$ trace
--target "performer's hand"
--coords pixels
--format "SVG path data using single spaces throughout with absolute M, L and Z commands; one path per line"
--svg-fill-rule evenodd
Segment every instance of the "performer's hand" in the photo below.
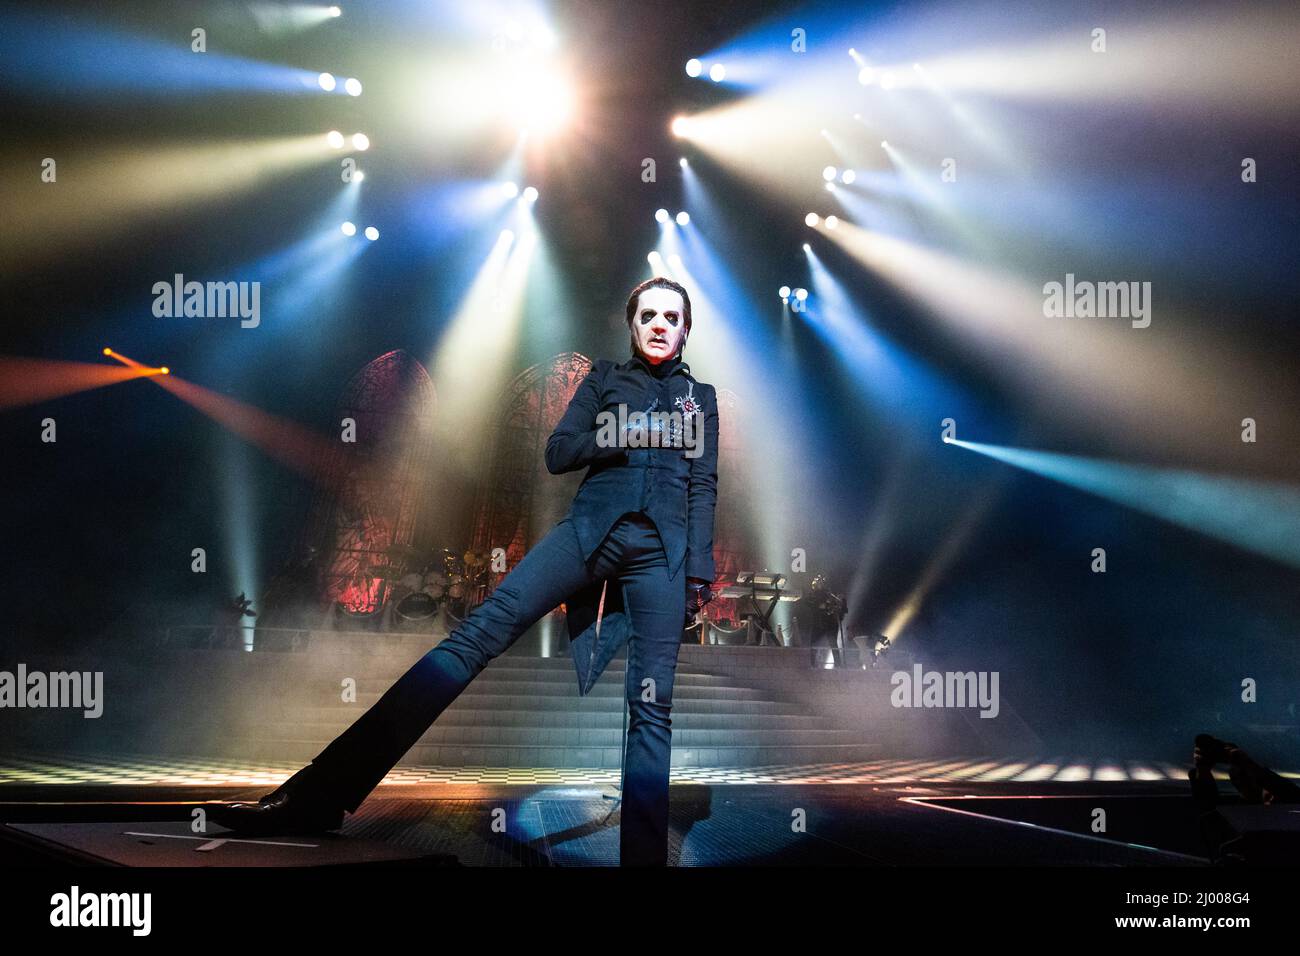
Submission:
M 632 420 L 628 424 L 623 435 L 623 440 L 626 447 L 638 448 L 661 447 L 665 444 L 663 421 L 656 417 L 651 416 L 641 420 L 641 425 Z
M 687 577 L 686 627 L 692 626 L 705 605 L 712 601 L 714 597 L 710 587 L 710 582 L 704 579 L 692 578 Z

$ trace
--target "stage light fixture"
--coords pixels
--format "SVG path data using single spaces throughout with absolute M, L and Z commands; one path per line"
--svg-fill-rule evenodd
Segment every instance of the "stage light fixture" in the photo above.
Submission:
M 345 221 L 340 227 L 342 232 L 345 236 L 351 236 L 355 235 L 357 230 L 355 224 L 349 221 Z
M 567 76 L 554 67 L 543 65 L 537 65 L 519 72 L 510 83 L 510 95 L 514 100 L 513 112 L 516 124 L 520 129 L 546 136 L 563 128 L 574 114 L 576 107 L 576 96 L 573 85 Z
M 670 129 L 674 136 L 679 137 L 685 137 L 689 135 L 691 128 L 691 123 L 688 117 L 678 116 L 672 121 Z
M 534 203 L 537 199 L 539 194 L 537 188 L 530 186 L 524 189 L 522 193 L 523 200 L 529 203 Z
M 334 76 L 327 72 L 321 72 L 318 77 L 318 83 L 322 90 L 328 92 L 333 91 L 336 87 L 336 80 Z
M 829 182 L 835 179 L 839 171 L 833 166 L 826 166 L 824 169 L 822 174 L 824 179 Z
M 690 223 L 690 215 L 685 211 L 680 211 L 675 218 L 676 223 L 680 226 L 684 226 Z
M 700 60 L 696 58 L 691 58 L 686 62 L 685 69 L 687 75 L 693 78 L 700 76 L 703 70 L 703 66 Z
M 358 132 L 353 135 L 352 140 L 353 147 L 359 151 L 364 151 L 368 149 L 370 145 L 370 140 L 366 134 Z
M 504 197 L 508 199 L 515 198 L 519 193 L 519 188 L 517 184 L 513 182 L 506 182 L 502 184 L 501 190 Z
M 482 121 L 501 126 L 529 139 L 530 148 L 560 132 L 581 109 L 582 103 L 571 67 L 548 50 L 554 33 L 530 27 L 527 33 L 520 26 L 517 37 L 509 42 L 499 33 L 493 46 L 497 52 L 510 54 L 476 66 L 446 64 L 434 70 L 431 106 L 438 111 L 454 111 L 467 117 L 472 124 Z
M 660 223 L 665 223 L 669 220 L 670 215 L 666 209 L 660 208 L 655 213 L 655 219 Z
M 811 248 L 810 244 L 805 242 L 801 246 L 802 250 L 806 253 L 811 253 Z
M 684 169 L 688 167 L 688 160 L 684 157 L 679 158 L 679 166 Z
M 881 147 L 887 149 L 889 148 L 886 140 L 882 140 L 881 143 Z
M 810 227 L 816 227 L 820 221 L 820 217 L 817 213 L 809 212 L 805 218 L 805 224 Z
M 825 224 L 828 229 L 835 229 L 839 226 L 839 221 L 837 217 L 833 215 L 826 217 Z
M 338 6 L 330 6 L 327 11 L 330 17 L 335 18 L 342 16 L 342 9 Z
M 841 181 L 846 185 L 851 184 L 855 181 L 856 177 L 855 171 L 851 169 L 845 169 L 841 175 Z
M 720 82 L 726 77 L 726 69 L 724 65 L 720 63 L 715 63 L 710 69 L 709 73 L 710 79 L 715 82 Z
M 795 298 L 801 301 L 805 301 L 808 297 L 808 291 L 803 288 L 798 288 L 794 290 Z
M 371 241 L 376 241 L 379 237 L 379 232 L 375 226 L 370 226 L 365 229 L 364 234 L 367 239 Z
M 362 182 L 365 178 L 365 173 L 361 170 L 357 170 L 353 176 L 353 182 L 358 183 Z
M 106 346 L 103 350 L 103 354 L 109 356 L 113 355 L 113 350 Z
M 864 86 L 870 85 L 873 81 L 875 76 L 875 72 L 873 68 L 866 66 L 858 72 L 858 83 Z
M 354 97 L 360 96 L 362 92 L 362 84 L 357 78 L 350 78 L 345 81 L 344 88 L 347 93 Z
M 331 131 L 327 134 L 327 144 L 333 148 L 342 148 L 345 141 L 343 135 L 337 130 Z
M 778 289 L 778 296 L 784 300 L 788 299 L 791 294 L 791 287 L 784 285 Z
M 166 375 L 170 374 L 170 368 L 165 366 L 160 368 L 160 373 Z

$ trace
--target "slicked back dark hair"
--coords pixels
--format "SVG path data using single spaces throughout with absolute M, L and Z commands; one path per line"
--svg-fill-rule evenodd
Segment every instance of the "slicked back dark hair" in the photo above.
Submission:
M 637 312 L 639 296 L 649 288 L 662 288 L 671 290 L 680 294 L 683 300 L 683 318 L 685 322 L 686 330 L 690 330 L 692 323 L 691 302 L 686 289 L 678 283 L 666 277 L 656 276 L 637 285 L 631 292 L 626 307 L 626 319 L 630 327 Z

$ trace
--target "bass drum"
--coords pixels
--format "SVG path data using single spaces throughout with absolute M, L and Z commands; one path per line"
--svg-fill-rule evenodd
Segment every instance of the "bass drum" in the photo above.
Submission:
M 431 623 L 438 611 L 440 603 L 439 599 L 424 591 L 417 591 L 406 596 L 399 601 L 394 609 L 395 615 L 401 620 L 408 623 Z

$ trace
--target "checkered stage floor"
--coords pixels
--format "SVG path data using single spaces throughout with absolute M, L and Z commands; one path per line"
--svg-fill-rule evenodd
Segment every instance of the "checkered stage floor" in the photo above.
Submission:
M 1202 864 L 1195 820 L 1188 817 L 1186 769 L 1176 763 L 1057 756 L 1021 759 L 922 759 L 754 768 L 682 768 L 674 770 L 668 859 L 674 866 L 1062 864 L 1101 865 Z M 617 771 L 543 768 L 399 767 L 358 811 L 346 818 L 340 840 L 320 844 L 336 856 L 363 855 L 377 846 L 422 860 L 430 854 L 450 855 L 465 866 L 613 866 L 619 862 L 619 813 Z M 149 823 L 151 836 L 182 835 L 193 800 L 243 799 L 269 791 L 298 769 L 297 763 L 147 755 L 29 752 L 0 753 L 0 802 L 8 828 L 129 865 L 215 865 L 210 854 L 178 851 L 159 864 L 160 844 L 121 834 L 125 822 Z M 1088 832 L 1085 807 L 1124 806 L 1113 818 L 1129 825 L 1103 841 Z M 791 802 L 818 822 L 802 839 L 791 837 Z M 512 823 L 507 832 L 497 832 L 483 823 L 503 807 Z M 942 803 L 953 798 L 969 801 L 957 810 Z M 225 865 L 251 865 L 229 855 Z M 282 865 L 261 859 L 253 865 Z
M 1163 762 L 1055 756 L 1023 759 L 897 759 L 852 763 L 772 766 L 756 768 L 679 768 L 672 771 L 673 783 L 750 785 L 759 784 L 999 783 L 1166 781 L 1186 782 L 1186 767 Z M 36 785 L 229 786 L 277 786 L 300 766 L 294 763 L 248 762 L 202 757 L 111 756 L 82 754 L 46 754 L 22 752 L 0 755 L 0 788 L 7 784 Z M 618 782 L 619 772 L 605 769 L 450 767 L 398 767 L 388 774 L 382 786 L 457 784 L 600 786 Z

